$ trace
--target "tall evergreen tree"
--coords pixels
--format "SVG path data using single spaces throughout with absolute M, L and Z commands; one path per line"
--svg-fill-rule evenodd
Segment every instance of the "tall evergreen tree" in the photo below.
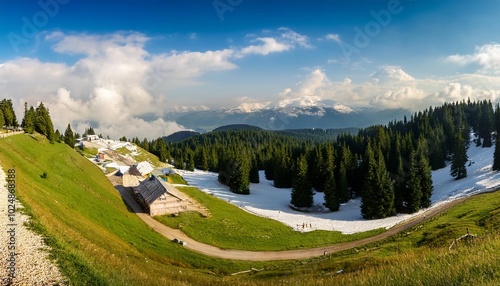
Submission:
M 420 208 L 422 197 L 422 187 L 420 175 L 419 170 L 419 162 L 417 152 L 413 151 L 411 154 L 410 163 L 411 164 L 410 171 L 410 176 L 408 181 L 407 192 L 405 198 L 407 210 L 411 213 L 417 212 Z
M 292 180 L 290 180 L 290 170 L 293 168 L 291 163 L 290 156 L 288 156 L 283 153 L 278 155 L 276 162 L 274 178 L 274 186 L 277 188 L 288 188 L 292 187 Z
M 492 169 L 496 171 L 500 170 L 500 106 L 498 103 L 495 109 L 495 127 L 496 131 L 495 148 Z
M 69 123 L 65 131 L 64 136 L 64 142 L 69 146 L 72 148 L 74 148 L 75 144 L 75 140 L 73 132 Z
M 35 120 L 35 131 L 36 131 L 41 134 L 46 136 L 46 138 L 51 142 L 55 141 L 54 140 L 54 130 L 52 122 L 49 111 L 44 105 L 42 101 L 34 112 L 36 113 Z
M 17 117 L 16 116 L 11 99 L 4 99 L 0 101 L 0 109 L 2 112 L 4 120 L 3 120 L 5 125 L 9 127 L 18 127 Z
M 433 185 L 432 178 L 431 169 L 427 155 L 428 153 L 428 148 L 426 140 L 420 136 L 417 149 L 418 165 L 418 175 L 420 179 L 421 195 L 422 193 L 420 207 L 425 208 L 429 207 L 431 203 L 430 199 L 432 195 L 433 191 Z
M 259 174 L 259 170 L 258 163 L 256 158 L 252 158 L 251 162 L 251 166 L 250 170 L 249 179 L 251 183 L 259 183 L 260 181 Z
M 394 194 L 393 185 L 386 168 L 383 155 L 381 149 L 377 148 L 376 156 L 369 142 L 366 150 L 365 157 L 367 169 L 361 200 L 361 212 L 364 218 L 371 219 L 375 219 L 387 217 L 395 214 L 394 201 Z
M 32 105 L 29 109 L 27 109 L 27 105 L 25 105 L 25 113 L 24 117 L 22 121 L 22 127 L 26 133 L 32 134 L 35 130 L 35 126 L 36 114 L 35 110 Z
M 468 160 L 467 150 L 467 146 L 460 131 L 456 135 L 454 150 L 452 157 L 452 161 L 450 173 L 452 177 L 453 177 L 457 180 L 467 177 L 467 171 L 466 164 Z
M 232 162 L 231 167 L 228 185 L 231 191 L 238 194 L 250 194 L 249 185 L 249 176 L 250 166 L 248 158 L 240 153 L 238 153 Z
M 0 128 L 1 128 L 5 125 L 5 121 L 3 113 L 3 112 L 0 108 Z
M 291 195 L 291 204 L 296 207 L 300 208 L 305 207 L 307 208 L 313 206 L 313 193 L 311 185 L 308 178 L 308 167 L 306 157 L 302 156 L 298 159 L 295 174 L 293 181 L 293 187 Z
M 497 134 L 497 137 L 495 143 L 495 149 L 493 157 L 493 162 L 492 169 L 495 171 L 499 171 L 500 169 L 500 139 Z
M 483 138 L 482 146 L 485 147 L 492 147 L 491 133 L 493 130 L 493 112 L 491 102 L 484 100 L 480 105 L 481 110 L 481 114 L 479 126 L 479 138 Z
M 348 147 L 344 144 L 342 147 L 340 154 L 339 166 L 338 170 L 337 181 L 338 199 L 340 203 L 344 203 L 348 201 L 351 197 L 348 182 L 348 177 L 347 173 L 348 171 L 348 167 L 352 161 L 352 155 Z
M 340 206 L 339 193 L 339 191 L 336 185 L 335 181 L 335 177 L 333 172 L 330 172 L 327 176 L 324 188 L 324 198 L 325 202 L 324 205 L 331 211 L 338 211 Z

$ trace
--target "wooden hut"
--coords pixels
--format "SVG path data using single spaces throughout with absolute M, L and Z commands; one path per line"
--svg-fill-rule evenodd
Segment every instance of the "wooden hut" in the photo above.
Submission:
M 190 202 L 176 189 L 162 180 L 162 179 L 152 175 L 151 177 L 141 182 L 138 186 L 134 187 L 134 197 L 144 210 L 152 216 L 177 213 L 181 212 L 186 209 Z

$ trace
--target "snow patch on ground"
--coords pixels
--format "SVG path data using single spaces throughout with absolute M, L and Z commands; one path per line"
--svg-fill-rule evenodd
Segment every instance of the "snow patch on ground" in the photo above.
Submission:
M 291 195 L 291 189 L 278 189 L 273 187 L 272 181 L 266 180 L 263 171 L 260 172 L 260 184 L 251 184 L 250 189 L 251 195 L 238 195 L 230 192 L 228 187 L 218 182 L 216 173 L 207 172 L 198 170 L 192 172 L 181 170 L 176 171 L 192 186 L 199 188 L 203 192 L 214 195 L 256 215 L 280 221 L 298 231 L 304 232 L 318 230 L 340 231 L 345 234 L 350 234 L 382 228 L 389 228 L 399 223 L 421 214 L 427 210 L 422 210 L 414 214 L 402 214 L 384 219 L 372 220 L 366 220 L 362 218 L 360 210 L 360 197 L 341 205 L 339 212 L 321 213 L 305 213 L 293 210 L 289 206 Z M 435 207 L 445 202 L 491 190 L 500 186 L 500 172 L 495 172 L 491 170 L 493 158 L 494 147 L 488 148 L 475 147 L 472 143 L 468 153 L 470 163 L 467 167 L 468 177 L 460 180 L 456 180 L 450 176 L 450 166 L 432 172 L 434 190 L 431 200 L 432 204 L 430 208 Z M 314 205 L 322 205 L 324 201 L 323 193 L 316 193 L 314 197 Z

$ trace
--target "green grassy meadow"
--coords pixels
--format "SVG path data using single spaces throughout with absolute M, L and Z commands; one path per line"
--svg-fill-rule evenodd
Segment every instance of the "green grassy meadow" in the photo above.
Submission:
M 198 212 L 189 212 L 181 213 L 175 217 L 170 215 L 154 217 L 159 221 L 170 227 L 180 229 L 195 240 L 226 249 L 236 249 L 266 251 L 274 251 L 316 247 L 357 240 L 383 232 L 382 229 L 350 235 L 344 235 L 339 232 L 323 231 L 317 231 L 302 233 L 295 231 L 289 227 L 277 221 L 253 215 L 216 197 L 204 193 L 193 187 L 180 187 L 178 188 L 209 209 L 211 215 L 207 218 L 203 218 Z
M 260 263 L 215 259 L 189 251 L 158 234 L 127 209 L 118 193 L 99 169 L 81 155 L 64 144 L 50 144 L 44 137 L 37 135 L 17 135 L 0 139 L 0 163 L 4 171 L 13 167 L 16 171 L 17 195 L 25 207 L 22 211 L 32 216 L 30 227 L 44 236 L 44 240 L 52 249 L 50 256 L 57 264 L 71 285 L 500 285 L 500 192 L 476 196 L 417 226 L 382 241 L 361 247 L 312 259 Z M 165 218 L 165 223 L 175 226 L 182 222 L 182 229 L 195 239 L 223 245 L 228 248 L 261 249 L 287 249 L 324 245 L 358 238 L 325 232 L 295 233 L 281 224 L 248 214 L 225 202 L 188 187 L 181 189 L 210 209 L 211 215 L 207 220 L 188 212 L 175 219 Z M 461 242 L 448 251 L 451 242 L 465 233 L 467 228 L 479 238 L 470 242 Z M 250 265 L 263 271 L 232 276 L 228 274 L 249 269 Z M 182 182 L 180 178 L 174 178 L 175 182 Z M 251 245 L 243 247 L 243 243 Z

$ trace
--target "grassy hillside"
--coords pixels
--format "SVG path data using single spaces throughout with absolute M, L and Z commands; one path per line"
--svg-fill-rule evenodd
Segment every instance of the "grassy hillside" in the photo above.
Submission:
M 362 239 L 384 231 L 380 229 L 349 235 L 345 235 L 339 232 L 318 230 L 312 232 L 300 233 L 277 221 L 254 215 L 243 210 L 216 197 L 204 193 L 193 187 L 181 187 L 180 189 L 206 207 L 212 215 L 206 219 L 196 212 L 186 212 L 174 217 L 169 215 L 154 217 L 159 221 L 170 227 L 180 229 L 195 240 L 227 249 L 237 249 L 267 251 L 273 251 L 317 247 Z
M 3 168 L 15 168 L 17 177 L 17 195 L 26 207 L 26 211 L 35 218 L 33 228 L 44 234 L 48 244 L 54 248 L 52 256 L 62 268 L 62 272 L 76 285 L 170 285 L 197 284 L 200 280 L 209 282 L 214 277 L 202 273 L 215 272 L 232 272 L 247 268 L 247 264 L 213 259 L 185 250 L 180 246 L 171 242 L 148 227 L 133 213 L 129 212 L 118 193 L 99 169 L 82 156 L 64 144 L 50 144 L 41 136 L 17 135 L 0 140 L 0 161 Z M 47 178 L 41 178 L 42 173 L 47 173 Z
M 4 169 L 15 168 L 17 176 L 17 194 L 26 207 L 26 211 L 34 217 L 32 228 L 44 235 L 46 241 L 53 249 L 51 254 L 73 285 L 347 285 L 498 285 L 500 281 L 500 239 L 498 231 L 500 227 L 500 192 L 481 195 L 459 204 L 441 215 L 411 229 L 378 243 L 322 257 L 300 261 L 257 263 L 237 262 L 210 258 L 188 251 L 181 246 L 170 242 L 145 225 L 138 217 L 127 209 L 117 192 L 111 185 L 100 170 L 82 156 L 64 144 L 50 144 L 41 136 L 17 135 L 0 139 L 0 163 Z M 471 233 L 477 234 L 479 238 L 471 243 L 461 243 L 450 251 L 448 247 L 453 240 L 465 233 L 467 227 Z M 255 273 L 230 276 L 226 274 L 248 269 L 250 265 L 263 271 Z M 210 213 L 217 212 L 217 205 Z M 44 173 L 48 174 L 46 178 L 40 177 Z

